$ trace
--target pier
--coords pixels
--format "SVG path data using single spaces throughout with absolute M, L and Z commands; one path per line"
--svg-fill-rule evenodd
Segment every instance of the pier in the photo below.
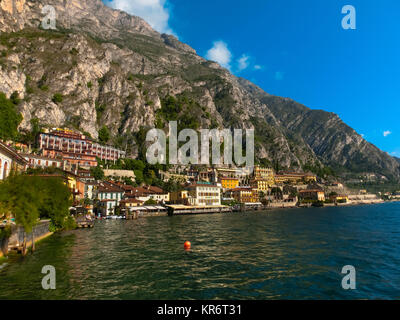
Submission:
M 76 218 L 77 227 L 80 228 L 93 228 L 94 226 L 94 221 L 90 219 L 88 219 L 84 217 L 80 217 Z
M 220 205 L 216 206 L 197 206 L 177 205 L 167 205 L 168 215 L 172 216 L 173 215 L 179 215 L 200 214 L 221 213 L 225 213 L 232 212 L 232 208 L 227 206 Z
M 154 206 L 144 206 L 130 207 L 130 208 L 126 210 L 126 214 L 125 215 L 127 220 L 132 220 L 137 219 L 140 217 L 167 216 L 167 208 L 162 206 L 156 205 Z

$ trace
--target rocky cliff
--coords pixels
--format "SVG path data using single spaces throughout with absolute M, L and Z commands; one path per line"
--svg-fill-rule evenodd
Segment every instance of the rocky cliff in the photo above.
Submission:
M 133 155 L 137 154 L 138 135 L 144 127 L 165 127 L 169 120 L 179 120 L 181 125 L 195 128 L 226 127 L 255 128 L 257 156 L 264 163 L 297 170 L 304 168 L 330 166 L 344 172 L 370 172 L 396 179 L 400 179 L 400 166 L 399 162 L 366 141 L 352 129 L 342 122 L 337 115 L 318 110 L 312 110 L 289 99 L 270 95 L 247 80 L 236 77 L 214 62 L 208 61 L 197 55 L 195 50 L 171 36 L 157 33 L 142 19 L 107 7 L 99 0 L 13 0 L 0 0 L 0 91 L 9 96 L 16 90 L 23 99 L 19 106 L 24 119 L 20 129 L 29 131 L 31 119 L 38 118 L 43 125 L 75 127 L 97 139 L 99 128 L 107 126 L 111 132 L 114 144 L 127 149 Z M 56 10 L 57 30 L 42 30 L 40 26 L 43 18 L 42 9 L 45 5 L 52 5 Z

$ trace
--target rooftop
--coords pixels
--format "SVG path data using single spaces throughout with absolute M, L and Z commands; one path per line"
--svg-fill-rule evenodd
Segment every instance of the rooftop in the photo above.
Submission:
M 323 190 L 319 189 L 307 189 L 303 190 L 300 190 L 299 193 L 303 193 L 314 192 L 324 192 Z
M 187 186 L 188 189 L 192 188 L 201 187 L 205 187 L 220 188 L 219 186 L 208 183 L 204 183 L 198 182 L 197 183 L 193 183 Z
M 27 164 L 27 161 L 12 148 L 13 147 L 8 146 L 2 142 L 0 140 L 0 151 L 7 153 L 8 155 L 9 156 L 21 164 Z

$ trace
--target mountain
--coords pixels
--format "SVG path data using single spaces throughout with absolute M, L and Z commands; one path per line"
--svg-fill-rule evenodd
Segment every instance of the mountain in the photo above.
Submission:
M 50 127 L 61 126 L 75 127 L 97 139 L 99 129 L 105 126 L 110 130 L 113 144 L 126 148 L 131 155 L 138 155 L 144 129 L 155 126 L 165 128 L 169 120 L 180 120 L 180 127 L 201 128 L 220 127 L 255 128 L 256 140 L 256 156 L 263 163 L 295 170 L 310 169 L 317 171 L 329 166 L 342 174 L 354 175 L 370 173 L 400 181 L 400 163 L 365 140 L 335 114 L 317 110 L 312 110 L 290 99 L 271 95 L 245 79 L 236 77 L 216 63 L 198 56 L 195 50 L 172 36 L 156 32 L 142 19 L 108 7 L 99 0 L 35 0 L 1 0 L 0 5 L 0 91 L 9 96 L 16 90 L 23 99 L 18 106 L 24 118 L 19 130 L 30 130 L 31 119 L 38 118 L 42 124 Z M 55 7 L 57 18 L 57 30 L 43 30 L 40 26 L 43 16 L 42 9 L 46 4 Z

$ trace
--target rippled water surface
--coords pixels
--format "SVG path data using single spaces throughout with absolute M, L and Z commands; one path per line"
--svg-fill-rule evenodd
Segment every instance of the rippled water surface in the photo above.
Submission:
M 0 269 L 0 299 L 235 299 L 400 299 L 400 204 L 388 203 L 380 205 L 333 208 L 295 209 L 250 213 L 147 218 L 131 221 L 97 221 L 94 230 L 83 229 L 54 235 L 40 242 L 35 253 L 24 258 L 13 254 Z M 342 275 L 341 270 L 344 265 L 353 265 L 357 271 L 357 290 L 343 290 L 341 286 Z M 46 290 L 41 289 L 42 276 L 41 270 L 44 265 L 53 265 L 56 269 L 57 290 Z M 192 241 L 192 250 L 187 252 L 182 249 L 185 240 Z

